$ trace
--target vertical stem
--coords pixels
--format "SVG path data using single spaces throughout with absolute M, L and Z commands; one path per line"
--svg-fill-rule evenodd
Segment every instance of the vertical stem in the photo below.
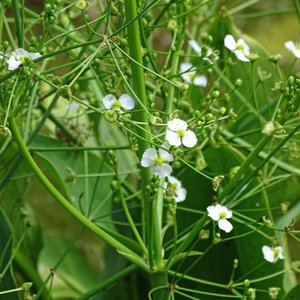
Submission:
M 133 20 L 137 17 L 137 9 L 135 0 L 125 0 L 125 7 L 126 21 L 131 23 L 127 26 L 128 36 L 128 42 L 130 55 L 132 58 L 131 62 L 132 78 L 132 88 L 142 104 L 146 107 L 147 103 L 146 90 L 145 86 L 144 71 L 141 65 L 143 65 L 142 54 L 142 47 L 139 33 L 138 20 L 131 22 Z M 148 245 L 150 246 L 149 240 L 151 235 L 151 227 L 150 223 L 152 218 L 152 210 L 150 200 L 147 192 L 146 187 L 150 182 L 150 174 L 148 169 L 142 167 L 141 171 L 142 187 L 142 202 L 144 211 L 143 214 L 143 223 L 146 227 L 143 233 L 144 239 L 148 240 Z M 150 141 L 150 129 L 148 125 L 142 125 L 144 130 L 137 128 L 137 134 L 142 138 L 138 140 L 138 152 L 140 159 L 144 152 L 150 145 L 150 143 L 145 141 Z M 148 117 L 146 113 L 142 108 L 141 105 L 138 105 L 139 112 L 134 115 L 135 120 L 142 123 L 148 123 Z M 153 265 L 153 257 L 152 249 L 149 249 L 149 260 L 151 265 Z
M 132 78 L 132 86 L 134 91 L 144 106 L 147 106 L 146 88 L 143 68 L 141 66 L 143 65 L 142 54 L 141 52 L 142 48 L 139 30 L 138 20 L 134 20 L 137 16 L 137 9 L 136 0 L 125 0 L 125 7 L 126 21 L 131 23 L 127 26 L 128 36 L 128 42 L 130 54 L 132 58 L 131 62 Z M 141 172 L 144 212 L 144 222 L 146 222 L 146 235 L 148 242 L 149 263 L 151 268 L 156 269 L 157 265 L 154 256 L 156 259 L 160 258 L 158 263 L 162 262 L 161 239 L 159 227 L 151 224 L 158 224 L 157 208 L 152 205 L 146 188 L 150 181 L 150 174 L 148 169 L 142 169 Z M 169 293 L 167 288 L 168 282 L 167 271 L 163 270 L 159 266 L 160 271 L 150 274 L 152 288 L 163 287 L 158 289 L 154 292 L 154 300 L 167 300 L 169 297 Z M 139 152 L 139 157 L 141 157 L 144 152 L 150 145 L 150 129 L 148 125 L 144 125 L 142 129 L 137 129 L 137 134 L 143 138 L 138 140 Z M 140 112 L 136 113 L 135 118 L 136 121 L 148 124 L 148 117 L 145 110 L 141 110 L 141 105 L 139 105 Z M 150 237 L 151 239 L 149 244 Z
M 12 4 L 14 13 L 14 18 L 16 26 L 16 30 L 18 42 L 19 47 L 23 47 L 23 30 L 22 23 L 23 23 L 21 19 L 18 7 L 18 0 L 12 0 Z

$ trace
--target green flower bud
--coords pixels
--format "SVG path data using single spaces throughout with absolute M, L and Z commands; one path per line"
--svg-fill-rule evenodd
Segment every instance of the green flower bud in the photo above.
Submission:
M 199 233 L 198 238 L 201 240 L 205 240 L 209 238 L 210 234 L 210 230 L 201 229 Z
M 0 126 L 0 138 L 2 137 L 6 137 L 11 136 L 11 132 L 9 128 L 5 126 L 1 125 Z
M 245 287 L 249 287 L 250 285 L 250 280 L 249 279 L 245 279 L 244 281 L 244 285 Z
M 81 9 L 79 10 L 83 10 L 87 8 L 88 7 L 88 3 L 84 0 L 79 0 L 76 4 L 76 8 Z
M 243 83 L 242 79 L 238 78 L 237 80 L 236 78 L 235 85 L 236 87 L 240 87 Z
M 258 54 L 254 53 L 250 53 L 247 57 L 251 62 L 254 62 L 260 58 Z
M 292 76 L 289 76 L 288 80 L 287 78 L 287 85 L 291 87 L 292 86 L 295 84 L 295 80 L 294 76 L 290 75 Z
M 275 128 L 273 122 L 271 121 L 267 123 L 266 123 L 264 127 L 261 132 L 262 133 L 265 135 L 270 136 L 272 136 L 274 132 Z
M 205 117 L 206 121 L 210 121 L 214 119 L 214 115 L 211 113 L 209 113 L 205 115 Z
M 64 85 L 60 87 L 59 87 L 57 91 L 58 96 L 60 96 L 68 100 L 70 100 L 72 95 L 71 89 L 68 85 Z
M 112 123 L 116 123 L 118 118 L 118 115 L 116 111 L 114 110 L 107 110 L 106 112 L 105 110 L 104 117 L 108 122 Z
M 233 268 L 236 269 L 237 268 L 239 263 L 238 259 L 234 259 L 233 264 Z
M 176 21 L 176 20 L 173 19 L 169 21 L 167 27 L 168 29 L 172 31 L 176 31 L 178 29 L 178 25 Z
M 226 108 L 225 107 L 221 107 L 219 110 L 219 114 L 223 116 L 223 114 L 224 116 L 226 112 Z
M 256 298 L 256 290 L 253 288 L 249 288 L 247 292 L 247 300 L 255 300 Z
M 278 293 L 279 295 L 280 288 L 276 287 L 271 287 L 268 289 L 268 293 L 271 299 L 277 299 Z
M 220 92 L 217 90 L 213 91 L 211 94 L 212 98 L 219 98 L 220 96 Z
M 151 115 L 149 118 L 148 123 L 150 126 L 155 126 L 157 121 L 157 118 L 155 116 Z
M 214 191 L 217 191 L 219 187 L 221 182 L 225 177 L 222 175 L 218 175 L 220 176 L 215 176 L 213 179 L 212 184 Z
M 272 55 L 268 57 L 268 60 L 274 63 L 275 64 L 276 64 L 281 60 L 282 56 L 283 55 L 277 54 L 276 55 Z

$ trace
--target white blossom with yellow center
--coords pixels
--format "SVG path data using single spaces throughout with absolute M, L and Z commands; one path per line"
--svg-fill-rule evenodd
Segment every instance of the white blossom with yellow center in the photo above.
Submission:
M 225 47 L 232 51 L 240 61 L 248 62 L 250 61 L 247 57 L 250 53 L 250 49 L 249 47 L 244 40 L 245 39 L 238 39 L 236 42 L 232 35 L 227 34 L 224 39 L 224 43 Z
M 107 94 L 103 99 L 103 103 L 105 108 L 108 109 L 112 109 L 116 111 L 126 110 L 131 110 L 135 107 L 135 103 L 133 99 L 127 94 L 122 94 L 118 100 L 114 95 L 110 94 Z
M 30 58 L 32 60 L 36 59 L 42 56 L 41 55 L 41 54 L 37 52 L 34 53 L 28 52 L 22 48 L 19 48 L 17 49 L 11 53 L 11 55 L 6 61 L 6 62 L 8 65 L 8 69 L 12 71 L 13 70 L 17 69 L 21 65 L 24 63 L 26 58 Z
M 187 123 L 184 121 L 180 119 L 174 119 L 168 122 L 168 129 L 166 132 L 166 139 L 169 143 L 170 145 L 178 147 L 182 144 L 185 146 L 190 148 L 195 146 L 197 142 L 197 138 L 194 132 L 190 130 L 187 129 Z
M 191 84 L 198 86 L 205 87 L 207 86 L 207 80 L 206 76 L 202 75 L 196 75 L 197 72 L 195 67 L 190 63 L 185 62 L 180 64 L 180 73 L 182 78 L 186 83 Z
M 167 179 L 164 184 L 164 192 L 165 190 L 166 195 L 174 199 L 177 203 L 180 202 L 184 201 L 186 199 L 186 195 L 187 193 L 186 189 L 182 187 L 182 183 L 176 178 L 172 176 L 168 176 Z
M 158 152 L 153 148 L 147 148 L 143 154 L 141 161 L 141 165 L 144 167 L 150 167 L 150 170 L 151 174 L 158 174 L 161 179 L 170 175 L 172 171 L 172 168 L 168 163 L 173 161 L 173 155 L 162 149 L 159 149 Z
M 208 215 L 211 219 L 218 222 L 218 226 L 219 228 L 227 233 L 229 233 L 233 228 L 232 224 L 226 219 L 233 217 L 232 216 L 232 211 L 228 210 L 226 207 L 219 204 L 216 205 L 207 207 Z
M 271 247 L 267 246 L 263 246 L 262 248 L 263 256 L 264 254 L 264 259 L 271 263 L 275 263 L 279 260 L 277 259 L 284 259 L 283 250 L 281 246 Z

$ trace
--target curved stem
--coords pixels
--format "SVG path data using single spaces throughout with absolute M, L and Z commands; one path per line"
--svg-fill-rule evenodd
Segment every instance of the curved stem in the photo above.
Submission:
M 40 169 L 33 159 L 28 150 L 22 138 L 17 126 L 16 122 L 14 118 L 9 118 L 10 127 L 11 131 L 19 147 L 20 152 L 31 167 L 34 172 L 38 178 L 45 187 L 60 204 L 74 217 L 82 224 L 91 231 L 99 237 L 105 241 L 125 256 L 129 259 L 134 263 L 145 269 L 145 266 L 141 258 L 117 240 L 112 237 L 112 236 L 96 225 L 78 211 L 52 184 Z

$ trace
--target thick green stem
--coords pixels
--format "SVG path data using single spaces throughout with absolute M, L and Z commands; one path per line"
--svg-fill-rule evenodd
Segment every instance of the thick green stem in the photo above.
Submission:
M 137 14 L 137 9 L 135 0 L 125 0 L 125 8 L 126 20 L 129 24 L 127 28 L 128 36 L 128 42 L 130 55 L 132 59 L 131 61 L 132 79 L 132 88 L 138 98 L 143 106 L 147 107 L 146 85 L 145 84 L 144 71 L 142 67 L 143 63 L 142 56 L 142 47 L 139 32 L 138 20 L 136 20 Z M 148 227 L 143 230 L 144 239 L 147 239 L 148 243 L 151 249 L 152 243 L 149 243 L 149 240 L 151 236 L 151 230 L 152 208 L 146 187 L 150 182 L 150 174 L 148 169 L 142 167 L 141 174 L 142 179 L 143 205 L 144 212 L 143 215 L 143 222 Z M 150 147 L 150 129 L 148 125 L 143 125 L 143 128 L 137 128 L 137 134 L 142 138 L 138 139 L 139 157 L 141 158 L 145 150 Z M 139 110 L 134 117 L 137 122 L 141 122 L 141 124 L 148 124 L 148 116 L 145 110 L 143 110 L 141 105 L 138 105 L 137 109 Z M 152 249 L 148 250 L 150 264 L 152 267 L 154 263 Z M 160 241 L 160 237 L 153 237 L 153 243 Z
M 169 293 L 168 274 L 167 270 L 162 272 L 159 272 L 153 273 L 150 275 L 151 279 L 151 285 L 153 288 L 151 294 L 154 297 L 151 299 L 160 300 L 165 300 L 169 299 L 170 291 Z
M 109 244 L 121 253 L 134 263 L 144 268 L 146 267 L 139 256 L 138 256 L 128 248 L 118 241 L 112 237 L 112 236 L 96 225 L 83 215 L 58 191 L 43 173 L 33 159 L 30 154 L 25 144 L 17 127 L 16 122 L 14 118 L 9 118 L 10 127 L 11 131 L 19 147 L 20 152 L 31 167 L 34 172 L 39 179 L 45 187 L 60 204 L 83 225 L 98 236 Z

